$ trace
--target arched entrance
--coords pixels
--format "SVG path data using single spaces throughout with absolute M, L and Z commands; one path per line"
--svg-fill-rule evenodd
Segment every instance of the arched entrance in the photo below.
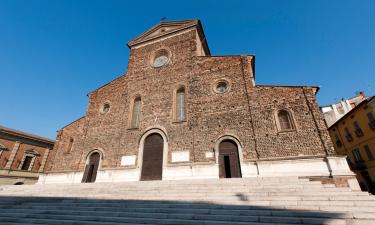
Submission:
M 95 182 L 98 169 L 100 161 L 100 155 L 98 152 L 94 152 L 89 156 L 89 160 L 87 164 L 86 165 L 84 173 L 82 180 L 83 183 L 90 183 Z
M 219 164 L 219 177 L 222 178 L 233 178 L 242 177 L 241 172 L 239 157 L 237 145 L 234 141 L 230 140 L 225 140 L 220 143 L 219 148 L 218 162 Z
M 160 180 L 162 179 L 163 157 L 163 145 L 164 141 L 162 136 L 157 133 L 153 133 L 146 137 L 146 138 L 144 142 L 143 155 L 142 167 L 140 180 Z

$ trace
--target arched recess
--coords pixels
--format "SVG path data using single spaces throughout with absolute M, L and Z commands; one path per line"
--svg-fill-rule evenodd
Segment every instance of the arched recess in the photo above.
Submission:
M 186 105 L 187 97 L 187 92 L 186 88 L 184 84 L 180 84 L 176 86 L 176 87 L 173 91 L 173 105 L 172 110 L 173 118 L 173 122 L 186 122 L 187 120 L 187 103 Z
M 296 125 L 293 111 L 287 108 L 280 108 L 276 110 L 275 109 L 274 114 L 276 125 L 276 127 L 278 132 L 291 131 L 295 131 L 296 129 Z M 282 117 L 284 121 L 280 121 Z M 286 124 L 287 122 L 287 125 L 284 125 Z
M 82 179 L 82 183 L 90 183 L 95 182 L 97 174 L 97 171 L 101 169 L 102 165 L 103 157 L 103 153 L 101 150 L 97 149 L 96 149 L 89 152 L 86 157 L 86 160 L 84 173 Z
M 163 152 L 162 162 L 162 166 L 163 170 L 167 165 L 168 161 L 168 137 L 164 128 L 152 128 L 148 130 L 142 135 L 142 136 L 139 142 L 139 147 L 137 163 L 137 167 L 139 170 L 139 180 L 141 180 L 142 171 L 143 165 L 144 152 L 145 142 L 147 138 L 148 137 L 153 134 L 157 134 L 161 136 L 163 140 L 163 148 L 162 152 Z
M 224 135 L 217 139 L 214 147 L 216 164 L 218 165 L 219 169 L 219 177 L 224 178 L 229 177 L 227 178 L 234 177 L 242 177 L 242 171 L 241 166 L 243 163 L 243 157 L 242 146 L 238 138 L 231 135 Z M 232 151 L 228 151 L 230 147 Z M 227 148 L 223 151 L 223 148 Z M 232 167 L 229 166 L 232 165 Z
M 130 103 L 129 111 L 128 116 L 128 127 L 131 128 L 139 128 L 141 118 L 142 110 L 142 98 L 140 94 L 136 94 L 131 98 L 132 100 Z

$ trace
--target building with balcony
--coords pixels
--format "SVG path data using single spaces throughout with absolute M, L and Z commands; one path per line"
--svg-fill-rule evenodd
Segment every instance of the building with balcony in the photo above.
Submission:
M 347 161 L 352 171 L 355 172 L 358 180 L 362 189 L 375 194 L 375 106 L 375 96 L 364 100 L 328 128 L 331 137 L 333 141 L 336 152 L 340 155 L 347 155 Z

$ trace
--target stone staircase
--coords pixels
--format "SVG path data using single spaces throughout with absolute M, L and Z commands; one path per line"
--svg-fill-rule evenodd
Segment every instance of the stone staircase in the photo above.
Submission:
M 375 197 L 365 192 L 353 191 L 348 188 L 338 188 L 332 185 L 295 177 L 273 177 L 269 178 L 255 178 L 208 180 L 154 181 L 115 183 L 64 184 L 11 186 L 0 186 L 0 224 L 51 224 L 55 225 L 98 224 L 108 225 L 121 224 L 188 224 L 227 225 L 241 224 L 256 225 L 317 224 L 344 225 L 375 225 Z

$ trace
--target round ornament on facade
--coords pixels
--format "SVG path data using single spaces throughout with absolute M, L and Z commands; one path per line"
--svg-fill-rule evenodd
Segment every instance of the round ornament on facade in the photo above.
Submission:
M 167 51 L 163 49 L 164 50 L 160 50 L 157 52 L 156 53 L 153 60 L 152 65 L 153 67 L 157 68 L 161 67 L 165 65 L 169 62 L 169 56 L 168 51 Z
M 215 92 L 221 94 L 222 94 L 226 92 L 229 90 L 229 85 L 227 81 L 220 81 L 216 84 L 215 88 Z
M 101 110 L 102 113 L 108 113 L 110 109 L 110 107 L 111 107 L 109 103 L 104 103 Z

